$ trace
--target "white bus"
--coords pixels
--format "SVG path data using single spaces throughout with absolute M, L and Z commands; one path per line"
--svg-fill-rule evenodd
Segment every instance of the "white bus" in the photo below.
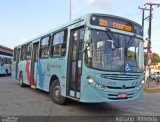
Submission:
M 0 56 L 0 75 L 7 75 L 11 74 L 12 70 L 11 67 L 12 61 L 12 57 L 11 56 L 1 55 Z

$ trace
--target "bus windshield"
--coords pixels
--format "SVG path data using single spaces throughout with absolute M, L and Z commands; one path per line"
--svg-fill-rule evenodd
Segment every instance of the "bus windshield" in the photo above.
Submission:
M 91 42 L 92 43 L 88 44 L 86 54 L 86 59 L 85 59 L 87 66 L 93 68 L 101 70 L 117 71 L 134 72 L 142 72 L 143 70 L 144 65 L 143 64 L 143 44 L 142 40 L 137 38 L 133 36 L 124 35 L 116 33 L 103 31 L 97 30 L 91 30 Z

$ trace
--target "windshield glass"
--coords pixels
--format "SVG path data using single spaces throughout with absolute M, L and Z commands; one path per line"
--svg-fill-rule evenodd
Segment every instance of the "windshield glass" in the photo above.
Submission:
M 138 39 L 133 36 L 124 35 L 115 33 L 97 30 L 91 30 L 91 38 L 92 42 L 87 45 L 86 58 L 86 63 L 88 67 L 95 68 L 101 70 L 121 71 L 134 72 L 142 72 L 143 70 L 144 65 L 143 58 L 143 44 L 142 40 Z

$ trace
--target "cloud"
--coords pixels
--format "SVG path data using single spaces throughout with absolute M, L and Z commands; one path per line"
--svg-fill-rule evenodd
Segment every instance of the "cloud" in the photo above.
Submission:
M 88 0 L 89 4 L 90 2 L 91 4 L 96 2 L 96 0 Z
M 28 39 L 25 38 L 21 39 L 21 43 L 27 42 L 27 40 Z
M 73 14 L 77 14 L 80 13 L 83 8 L 82 3 L 81 5 L 78 1 L 74 1 L 74 0 L 72 2 L 72 10 Z
M 110 10 L 112 10 L 112 4 L 108 1 L 110 0 L 88 0 L 88 4 L 89 4 L 94 7 L 101 10 L 105 11 Z

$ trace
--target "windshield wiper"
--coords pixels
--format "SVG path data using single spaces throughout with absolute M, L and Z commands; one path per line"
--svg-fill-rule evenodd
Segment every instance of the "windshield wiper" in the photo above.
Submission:
M 127 47 L 133 44 L 136 37 L 136 35 L 134 35 L 134 37 L 133 35 L 129 41 L 128 40 Z M 125 40 L 127 43 L 126 37 Z
M 116 48 L 117 48 L 121 47 L 119 46 L 119 42 L 111 30 L 112 29 L 106 28 L 106 30 L 108 33 L 105 34 L 108 34 L 109 32 L 109 36 L 110 36 L 113 41 Z

